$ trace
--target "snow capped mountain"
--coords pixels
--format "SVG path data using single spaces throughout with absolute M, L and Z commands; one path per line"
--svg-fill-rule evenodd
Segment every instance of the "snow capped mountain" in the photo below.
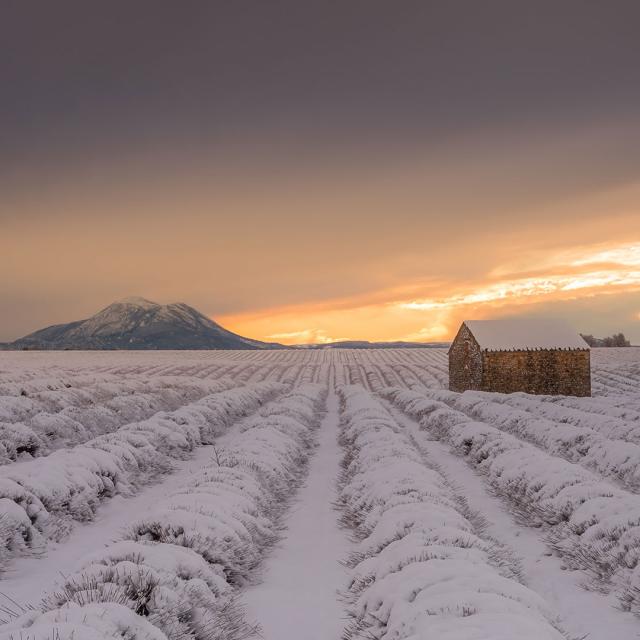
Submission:
M 35 332 L 15 341 L 9 347 L 17 349 L 256 349 L 277 348 L 281 345 L 251 340 L 228 331 L 195 309 L 183 303 L 162 305 L 140 297 L 129 297 L 115 302 L 88 319 L 49 327 Z

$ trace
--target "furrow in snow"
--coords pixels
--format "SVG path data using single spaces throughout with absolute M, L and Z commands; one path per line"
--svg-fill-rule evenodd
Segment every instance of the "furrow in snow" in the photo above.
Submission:
M 344 623 L 344 610 L 337 597 L 337 592 L 345 587 L 347 573 L 339 561 L 346 556 L 350 546 L 344 532 L 339 528 L 334 507 L 336 499 L 336 480 L 339 472 L 338 421 L 337 397 L 331 383 L 327 404 L 327 411 L 318 431 L 318 445 L 310 464 L 304 486 L 300 489 L 284 522 L 284 538 L 267 560 L 261 583 L 246 590 L 242 596 L 250 618 L 259 620 L 264 640 L 338 640 Z
M 468 518 L 468 510 L 437 471 L 429 467 L 407 433 L 377 399 L 359 385 L 340 388 L 344 411 L 341 441 L 345 449 L 341 497 L 345 512 L 343 520 L 354 528 L 359 541 L 348 561 L 352 570 L 346 601 L 351 621 L 345 629 L 344 638 L 375 638 L 379 640 L 414 640 L 418 638 L 510 638 L 516 628 L 520 638 L 534 640 L 560 640 L 566 637 L 556 622 L 556 614 L 549 603 L 516 580 L 512 563 L 498 563 L 495 558 L 503 552 Z

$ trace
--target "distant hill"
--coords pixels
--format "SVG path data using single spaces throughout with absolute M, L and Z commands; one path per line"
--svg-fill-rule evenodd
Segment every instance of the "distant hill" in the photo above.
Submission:
M 128 298 L 115 302 L 88 319 L 47 327 L 8 344 L 6 348 L 17 350 L 33 349 L 54 350 L 109 350 L 124 349 L 128 350 L 241 349 L 261 349 L 284 348 L 276 343 L 267 343 L 243 337 L 228 331 L 195 309 L 183 303 L 163 305 L 138 297 Z
M 426 343 L 398 341 L 388 342 L 352 341 L 341 341 L 331 343 L 307 345 L 303 348 L 318 349 L 334 348 L 357 349 L 374 349 L 397 348 L 444 348 L 449 347 L 450 342 L 432 342 Z

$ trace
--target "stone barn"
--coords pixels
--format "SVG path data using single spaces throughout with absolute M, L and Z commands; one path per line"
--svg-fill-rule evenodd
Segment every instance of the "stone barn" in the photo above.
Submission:
M 520 392 L 535 394 L 591 396 L 590 361 L 590 350 L 583 338 L 562 321 L 549 319 L 502 319 L 500 320 L 464 321 L 449 349 L 449 387 L 451 391 L 479 390 L 505 393 Z

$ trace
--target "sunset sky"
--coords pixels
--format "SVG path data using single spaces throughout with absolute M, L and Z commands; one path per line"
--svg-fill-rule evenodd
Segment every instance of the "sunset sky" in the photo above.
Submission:
M 580 331 L 604 336 L 621 330 L 640 345 L 640 4 L 636 1 L 508 1 L 176 2 L 6 2 L 0 22 L 0 341 L 12 340 L 43 326 L 87 317 L 119 297 L 138 295 L 160 302 L 186 301 L 233 331 L 255 338 L 292 344 L 347 339 L 437 341 L 451 338 L 461 319 L 527 314 L 565 317 Z

